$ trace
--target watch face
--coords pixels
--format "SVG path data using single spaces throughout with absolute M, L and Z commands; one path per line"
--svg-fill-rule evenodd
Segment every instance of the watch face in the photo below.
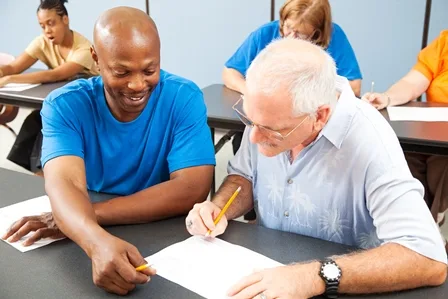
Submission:
M 327 264 L 323 267 L 322 271 L 326 278 L 330 280 L 334 280 L 338 279 L 340 275 L 340 271 L 338 267 L 336 265 L 332 264 Z

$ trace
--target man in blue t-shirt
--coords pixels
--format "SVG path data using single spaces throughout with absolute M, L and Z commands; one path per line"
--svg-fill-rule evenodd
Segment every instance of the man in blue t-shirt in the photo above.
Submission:
M 144 12 L 131 8 L 122 7 L 109 10 L 102 15 L 95 25 L 93 57 L 100 69 L 101 77 L 75 81 L 51 93 L 45 101 L 42 109 L 43 135 L 42 160 L 47 190 L 54 214 L 29 218 L 31 223 L 19 222 L 23 227 L 16 225 L 8 235 L 15 241 L 31 230 L 38 230 L 26 245 L 44 237 L 59 237 L 65 235 L 79 245 L 92 260 L 94 283 L 106 290 L 119 294 L 125 294 L 134 288 L 136 284 L 146 283 L 155 272 L 150 268 L 138 273 L 134 268 L 146 263 L 136 248 L 106 232 L 100 225 L 139 223 L 185 214 L 197 203 L 205 200 L 210 189 L 215 161 L 213 144 L 207 122 L 206 108 L 201 90 L 192 82 L 160 70 L 160 42 L 155 24 Z M 120 196 L 107 201 L 91 204 L 86 190 L 116 194 Z

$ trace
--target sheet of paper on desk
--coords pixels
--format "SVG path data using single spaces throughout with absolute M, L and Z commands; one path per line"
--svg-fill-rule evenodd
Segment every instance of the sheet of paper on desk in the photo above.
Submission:
M 18 83 L 10 83 L 0 88 L 0 92 L 5 91 L 14 91 L 18 92 L 33 88 L 42 84 L 36 84 Z
M 0 236 L 4 235 L 11 224 L 18 220 L 22 217 L 27 216 L 39 215 L 45 212 L 51 212 L 51 208 L 49 199 L 46 195 L 32 199 L 28 200 L 12 205 L 5 207 L 0 209 Z M 21 244 L 28 238 L 31 233 L 29 235 L 25 236 L 19 241 L 12 243 L 5 241 L 6 242 L 20 251 L 24 252 L 38 248 L 49 244 L 58 240 L 52 239 L 43 239 L 39 241 L 32 245 L 26 247 Z
M 200 236 L 196 236 L 170 246 L 145 259 L 157 270 L 157 274 L 190 290 L 206 298 L 213 299 L 222 299 L 227 298 L 226 294 L 229 288 L 243 277 L 250 274 L 255 270 L 259 270 L 272 267 L 281 266 L 282 264 L 255 252 L 240 246 L 235 245 L 219 239 L 206 239 Z
M 423 121 L 432 122 L 439 121 L 443 122 L 448 121 L 448 107 L 388 107 L 387 110 L 391 121 Z

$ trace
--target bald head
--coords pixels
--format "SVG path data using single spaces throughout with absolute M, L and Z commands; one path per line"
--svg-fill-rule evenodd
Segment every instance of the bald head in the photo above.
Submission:
M 108 10 L 103 13 L 95 23 L 94 32 L 94 45 L 96 49 L 106 47 L 110 49 L 115 46 L 137 46 L 135 47 L 145 46 L 149 43 L 160 43 L 156 25 L 152 19 L 142 11 L 138 9 L 130 7 L 117 7 Z

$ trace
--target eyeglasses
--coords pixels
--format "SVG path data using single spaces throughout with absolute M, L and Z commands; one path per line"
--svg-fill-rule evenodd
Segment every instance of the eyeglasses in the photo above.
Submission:
M 267 128 L 266 127 L 255 123 L 248 118 L 242 111 L 242 106 L 243 96 L 241 96 L 237 102 L 232 106 L 232 108 L 237 114 L 240 120 L 247 126 L 251 128 L 258 127 L 256 128 L 265 135 L 278 141 L 283 141 L 305 122 L 308 119 L 309 115 L 308 115 L 295 127 L 285 135 L 282 134 L 274 130 Z
M 287 35 L 295 38 L 307 41 L 311 41 L 316 40 L 318 39 L 320 34 L 319 33 L 320 31 L 316 29 L 309 35 L 301 33 L 293 28 L 289 27 L 288 25 L 284 24 L 284 29 L 291 33 Z

